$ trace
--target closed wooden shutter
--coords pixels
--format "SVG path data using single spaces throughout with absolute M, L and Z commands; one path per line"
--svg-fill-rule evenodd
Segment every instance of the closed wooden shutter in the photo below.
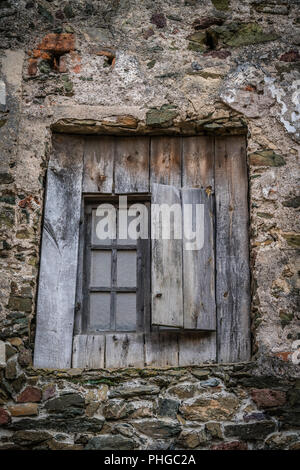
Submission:
M 214 230 L 214 197 L 211 192 L 196 188 L 190 189 L 186 188 L 179 190 L 172 185 L 152 184 L 152 209 L 151 213 L 152 245 L 152 325 L 193 330 L 215 330 L 216 324 L 215 281 Z M 189 249 L 191 242 L 184 229 L 185 225 L 195 232 L 197 227 L 203 229 L 202 244 L 200 248 Z M 169 232 L 172 238 L 168 239 L 163 238 L 163 226 L 168 222 L 172 226 L 174 221 L 173 230 L 166 230 L 165 235 Z M 177 237 L 182 236 L 176 240 L 174 231 L 177 231 Z M 199 222 L 196 228 L 196 218 Z M 179 210 L 175 211 L 175 204 Z M 194 226 L 190 226 L 193 221 Z
M 37 303 L 37 325 L 35 342 L 34 361 L 34 367 L 61 368 L 71 367 L 71 362 L 75 299 L 80 217 L 83 161 L 83 139 L 78 137 L 58 136 L 53 139 L 53 152 L 48 169 L 45 208 L 44 227 L 43 226 L 39 285 Z

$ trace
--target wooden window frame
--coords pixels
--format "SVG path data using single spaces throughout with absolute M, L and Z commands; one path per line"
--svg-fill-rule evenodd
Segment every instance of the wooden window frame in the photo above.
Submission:
M 151 257 L 150 253 L 151 249 L 150 238 L 146 239 L 138 239 L 136 244 L 121 244 L 114 240 L 109 244 L 93 245 L 91 241 L 91 228 L 92 224 L 91 215 L 92 210 L 97 208 L 100 203 L 109 203 L 118 208 L 118 196 L 113 196 L 109 197 L 101 194 L 97 197 L 85 195 L 83 198 L 83 229 L 81 233 L 80 248 L 81 252 L 80 261 L 78 264 L 77 283 L 77 299 L 81 298 L 81 302 L 77 301 L 76 318 L 75 323 L 77 326 L 75 330 L 77 333 L 88 334 L 97 334 L 98 331 L 89 327 L 90 308 L 89 303 L 90 293 L 95 292 L 108 292 L 112 294 L 110 312 L 111 324 L 116 325 L 116 294 L 120 292 L 136 293 L 136 312 L 137 314 L 135 330 L 124 330 L 124 332 L 144 332 L 149 330 L 151 311 L 150 305 L 151 285 Z M 111 251 L 112 255 L 111 278 L 111 287 L 90 287 L 89 284 L 91 264 L 90 259 L 90 251 L 105 250 Z M 136 251 L 137 259 L 137 283 L 136 287 L 116 287 L 116 276 L 117 250 L 131 250 Z M 127 199 L 129 204 L 142 202 L 150 208 L 150 196 L 129 194 Z M 99 331 L 99 334 L 122 332 L 118 330 L 115 328 Z M 150 212 L 148 209 L 149 219 L 150 221 Z M 78 291 L 78 289 L 82 289 L 82 293 Z M 148 227 L 150 228 L 149 220 Z M 83 278 L 81 282 L 81 275 Z
M 229 363 L 249 360 L 251 352 L 250 329 L 250 299 L 248 178 L 246 154 L 246 135 L 210 136 L 166 136 L 160 137 L 138 136 L 116 137 L 129 146 L 124 155 L 117 150 L 114 137 L 102 136 L 57 135 L 53 136 L 53 150 L 48 167 L 37 303 L 37 323 L 34 354 L 34 366 L 59 369 L 81 366 L 72 361 L 72 343 L 82 344 L 88 355 L 80 361 L 84 367 L 101 368 L 100 361 L 92 362 L 89 347 L 97 353 L 103 354 L 102 337 L 83 335 L 73 336 L 75 323 L 75 334 L 78 305 L 82 302 L 75 295 L 82 290 L 76 288 L 82 229 L 82 194 L 90 192 L 99 197 L 99 192 L 121 195 L 128 192 L 125 188 L 129 187 L 131 193 L 139 193 L 139 197 L 150 191 L 151 183 L 165 184 L 198 187 L 200 175 L 202 187 L 215 192 L 216 204 L 216 283 L 217 325 L 215 347 L 217 352 L 215 358 L 207 356 L 205 339 L 198 350 L 199 343 L 191 341 L 186 344 L 186 332 L 170 343 L 167 333 L 158 332 L 155 339 L 151 332 L 132 346 L 128 354 L 128 366 L 141 367 L 146 364 L 141 360 L 134 364 L 134 359 L 143 350 L 147 356 L 146 365 L 155 366 L 168 365 L 168 353 L 178 354 L 178 365 L 185 365 L 184 354 L 189 355 L 190 364 L 199 364 L 204 361 Z M 122 367 L 117 358 L 123 350 L 124 341 L 119 341 L 118 335 L 111 335 L 109 342 L 116 342 L 115 355 L 112 367 Z M 174 164 L 178 165 L 175 181 L 169 167 Z M 93 152 L 93 147 L 100 137 L 102 146 Z M 142 178 L 148 178 L 147 184 Z

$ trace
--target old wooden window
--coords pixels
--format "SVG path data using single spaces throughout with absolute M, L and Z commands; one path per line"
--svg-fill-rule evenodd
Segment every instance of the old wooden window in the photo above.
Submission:
M 119 220 L 118 203 L 114 197 L 107 205 L 107 213 L 112 209 L 115 217 L 111 219 L 115 234 L 115 238 L 98 239 L 96 232 L 96 225 L 105 217 L 97 215 L 97 207 L 106 200 L 98 200 L 97 203 L 86 200 L 84 207 L 84 238 L 82 242 L 82 265 L 78 265 L 78 278 L 83 274 L 82 293 L 78 291 L 78 297 L 81 297 L 78 310 L 78 331 L 87 333 L 122 332 L 144 331 L 144 323 L 149 320 L 150 304 L 146 299 L 150 297 L 150 239 L 118 238 L 118 230 Z M 135 203 L 141 199 L 133 198 L 127 202 Z M 145 198 L 142 202 L 149 209 L 149 204 Z M 126 215 L 128 223 L 135 217 Z
M 109 367 L 180 366 L 210 362 L 236 362 L 250 359 L 249 308 L 250 304 L 246 143 L 244 136 L 213 137 L 209 136 L 178 137 L 164 136 L 119 137 L 113 136 L 81 137 L 58 135 L 53 138 L 53 151 L 48 170 L 37 313 L 37 328 L 34 366 L 63 368 L 72 366 L 96 368 Z M 152 230 L 158 204 L 178 204 L 182 209 L 182 219 L 187 218 L 186 204 L 201 203 L 204 208 L 204 245 L 201 250 L 189 251 L 184 249 L 185 239 L 122 241 L 116 237 L 108 243 L 97 240 L 94 235 L 97 205 L 102 201 L 117 206 L 119 195 L 126 195 L 131 202 L 139 201 L 151 207 L 151 219 L 149 223 Z

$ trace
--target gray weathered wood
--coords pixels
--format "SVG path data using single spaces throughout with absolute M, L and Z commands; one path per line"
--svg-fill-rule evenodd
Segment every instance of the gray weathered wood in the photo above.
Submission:
M 110 368 L 135 367 L 144 367 L 144 341 L 143 334 L 135 333 L 114 333 L 106 335 L 106 352 L 105 356 L 106 358 L 105 367 Z
M 216 203 L 216 298 L 217 304 L 218 362 L 235 362 L 249 360 L 250 356 L 250 284 L 249 261 L 248 200 L 247 170 L 246 161 L 246 142 L 244 136 L 236 136 L 232 137 L 221 137 L 216 139 L 216 158 L 215 177 Z
M 94 335 L 74 335 L 73 348 L 72 367 L 77 368 L 95 369 L 104 368 L 105 336 L 103 335 Z
M 100 137 L 88 137 L 85 139 L 84 152 L 84 163 L 83 186 L 83 192 L 91 193 L 95 192 L 108 193 L 112 193 L 113 179 L 114 151 L 114 139 L 109 136 L 102 136 Z
M 198 365 L 205 362 L 216 362 L 216 336 L 215 332 L 204 333 L 196 332 L 184 332 L 178 334 L 179 354 L 179 366 Z
M 118 194 L 132 193 L 149 192 L 149 148 L 150 146 L 148 137 L 137 137 L 133 138 L 127 137 L 117 138 L 115 142 L 115 162 L 114 177 L 115 193 Z
M 196 213 L 196 205 L 203 205 L 203 220 L 200 213 L 198 220 L 202 220 L 201 229 L 203 228 L 204 236 L 204 243 L 202 249 L 189 250 L 187 249 L 189 241 L 184 238 L 183 245 L 183 277 L 184 299 L 184 329 L 214 330 L 216 326 L 215 282 L 214 230 L 214 196 L 209 192 L 208 193 L 203 189 L 182 189 L 182 201 L 183 223 L 190 219 L 188 206 L 193 206 L 193 220 L 195 223 Z M 194 232 L 197 228 L 193 226 Z
M 146 366 L 159 367 L 178 366 L 178 338 L 176 333 L 162 332 L 153 332 L 145 335 L 145 360 Z
M 72 342 L 74 318 L 78 247 L 82 183 L 83 159 L 83 142 L 81 138 L 72 136 L 55 136 L 53 143 L 53 151 L 48 170 L 44 221 L 42 239 L 41 257 L 37 306 L 37 326 L 35 344 L 34 367 L 61 368 L 67 368 L 71 366 Z
M 210 188 L 214 191 L 214 142 L 213 137 L 207 136 L 194 136 L 192 137 L 183 137 L 182 140 L 183 153 L 182 160 L 182 187 L 195 187 Z
M 150 183 L 155 183 L 172 185 L 180 189 L 181 185 L 181 137 L 160 136 L 151 137 L 150 164 Z
M 176 327 L 183 327 L 183 306 L 182 283 L 182 239 L 172 239 L 152 238 L 152 324 L 156 325 Z M 152 184 L 151 229 L 152 237 L 157 229 L 158 220 L 166 221 L 166 217 L 159 217 L 160 204 L 164 204 L 169 207 L 175 204 L 180 204 L 180 192 L 175 187 L 166 185 L 156 184 Z M 177 223 L 181 224 L 181 220 Z

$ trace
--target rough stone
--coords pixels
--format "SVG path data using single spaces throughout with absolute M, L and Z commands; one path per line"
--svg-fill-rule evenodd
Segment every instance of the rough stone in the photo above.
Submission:
M 14 442 L 22 446 L 33 446 L 42 442 L 44 442 L 52 438 L 51 434 L 45 431 L 19 431 L 15 432 L 12 438 L 13 442 Z
M 230 442 L 226 442 L 218 444 L 215 445 L 211 447 L 211 450 L 218 450 L 222 451 L 227 450 L 231 451 L 234 450 L 248 450 L 248 447 L 246 443 L 239 441 L 232 441 Z
M 45 407 L 50 413 L 55 413 L 62 414 L 65 416 L 73 416 L 82 415 L 84 412 L 85 400 L 81 395 L 74 393 L 68 393 L 55 398 L 51 399 L 46 402 Z
M 155 439 L 156 438 L 162 439 L 176 436 L 181 430 L 180 424 L 176 421 L 168 419 L 144 419 L 146 420 L 134 422 L 132 423 L 137 430 L 146 435 Z
M 158 386 L 152 385 L 140 385 L 138 386 L 127 386 L 129 387 L 124 386 L 115 388 L 111 390 L 110 389 L 109 396 L 112 398 L 118 397 L 123 398 L 128 398 L 137 396 L 148 395 L 154 395 L 158 394 L 160 390 Z
M 203 430 L 184 429 L 186 430 L 182 431 L 176 442 L 176 444 L 188 449 L 194 449 L 199 446 L 207 443 L 208 439 L 208 438 L 204 430 Z
M 11 380 L 15 379 L 17 375 L 17 371 L 16 362 L 14 359 L 9 360 L 7 363 L 5 371 L 5 375 L 6 379 Z
M 63 432 L 68 433 L 79 433 L 83 432 L 94 433 L 99 433 L 102 429 L 104 421 L 104 418 L 97 417 L 91 418 L 80 417 L 78 418 L 66 419 L 60 415 L 58 416 L 53 416 L 45 418 L 37 419 L 21 419 L 12 423 L 9 428 L 13 430 L 44 430 L 44 429 Z M 27 406 L 25 405 L 17 405 L 20 406 Z M 33 405 L 38 406 L 35 404 L 31 404 Z
M 28 403 L 24 404 L 12 405 L 8 406 L 8 410 L 12 416 L 16 417 L 37 415 L 38 413 L 38 405 L 35 403 Z
M 271 434 L 265 441 L 265 447 L 268 449 L 274 449 L 278 450 L 280 449 L 284 450 L 285 449 L 289 449 L 290 445 L 297 441 L 299 437 L 297 434 L 288 434 L 277 432 L 278 433 Z
M 270 407 L 281 406 L 285 404 L 286 400 L 286 396 L 285 392 L 277 390 L 265 389 L 252 389 L 251 392 L 251 396 L 252 400 L 256 403 L 259 408 L 266 408 Z
M 282 166 L 286 164 L 285 160 L 281 155 L 277 154 L 273 151 L 268 149 L 260 151 L 258 151 L 254 152 L 249 155 L 250 165 L 255 166 L 263 166 L 278 167 Z
M 260 422 L 245 424 L 241 424 L 225 425 L 224 429 L 224 433 L 226 437 L 237 437 L 246 441 L 259 440 L 263 439 L 273 432 L 275 431 L 276 426 L 273 421 L 264 421 Z
M 216 397 L 212 398 L 200 397 L 186 401 L 180 408 L 180 411 L 185 418 L 191 420 L 201 421 L 205 421 L 216 420 L 217 421 L 230 419 L 234 414 L 237 409 L 239 402 L 237 398 L 233 396 L 229 396 L 227 397 Z
M 91 438 L 88 443 L 85 447 L 86 450 L 131 450 L 135 448 L 135 444 L 133 440 L 125 437 L 121 435 L 103 435 Z
M 42 395 L 41 390 L 35 387 L 29 386 L 27 386 L 17 398 L 17 402 L 21 403 L 30 402 L 40 402 L 41 400 Z
M 176 418 L 176 417 L 180 403 L 179 401 L 173 399 L 167 398 L 160 398 L 159 401 L 158 411 L 158 415 L 172 418 Z
M 174 109 L 174 107 L 166 105 L 167 106 L 163 106 L 159 109 L 152 109 L 147 112 L 146 117 L 146 124 L 150 127 L 168 127 L 172 125 L 175 118 L 178 114 L 178 111 Z
M 9 423 L 10 423 L 11 419 L 10 415 L 4 408 L 0 408 L 0 425 L 5 425 Z

